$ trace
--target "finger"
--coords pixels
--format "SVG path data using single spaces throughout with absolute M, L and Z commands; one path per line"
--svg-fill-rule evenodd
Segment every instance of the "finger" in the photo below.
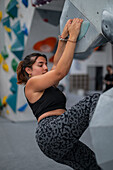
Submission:
M 75 18 L 72 20 L 78 23 L 83 22 L 83 19 L 79 18 Z
M 83 19 L 80 19 L 81 24 L 83 21 Z
M 78 23 L 80 23 L 81 22 L 79 18 L 77 18 L 76 21 Z
M 71 24 L 73 21 L 73 19 L 69 19 L 67 23 Z

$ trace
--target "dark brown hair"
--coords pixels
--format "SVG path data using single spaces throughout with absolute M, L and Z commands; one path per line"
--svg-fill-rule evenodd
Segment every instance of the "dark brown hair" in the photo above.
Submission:
M 26 84 L 29 78 L 29 76 L 27 72 L 25 70 L 26 67 L 32 68 L 32 66 L 36 61 L 39 56 L 40 58 L 40 56 L 45 58 L 47 62 L 47 58 L 46 55 L 38 53 L 33 53 L 29 55 L 28 55 L 23 59 L 25 60 L 23 60 L 18 64 L 17 71 L 17 84 Z
M 112 65 L 107 65 L 107 69 L 108 67 L 112 69 Z

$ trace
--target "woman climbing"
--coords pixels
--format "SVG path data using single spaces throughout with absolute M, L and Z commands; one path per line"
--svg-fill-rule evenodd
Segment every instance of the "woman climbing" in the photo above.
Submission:
M 38 53 L 34 53 L 27 56 L 19 64 L 17 70 L 17 78 L 18 84 L 25 84 L 25 95 L 29 105 L 31 108 L 38 122 L 38 126 L 36 132 L 36 140 L 42 152 L 50 158 L 60 163 L 65 164 L 71 167 L 76 170 L 98 170 L 101 168 L 97 165 L 94 153 L 89 149 L 86 145 L 79 141 L 79 139 L 88 126 L 92 115 L 94 111 L 99 98 L 99 94 L 94 94 L 90 96 L 87 96 L 77 104 L 73 106 L 68 110 L 66 108 L 66 98 L 62 92 L 57 88 L 59 81 L 63 79 L 68 73 L 72 63 L 77 40 L 83 20 L 78 18 L 74 18 L 67 21 L 61 36 L 59 37 L 59 41 L 57 50 L 54 57 L 54 63 L 52 69 L 48 72 L 47 61 L 47 57 L 44 55 Z

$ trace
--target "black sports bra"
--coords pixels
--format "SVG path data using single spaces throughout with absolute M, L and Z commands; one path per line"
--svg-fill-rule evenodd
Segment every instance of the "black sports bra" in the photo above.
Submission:
M 65 95 L 57 88 L 52 86 L 48 88 L 47 88 L 44 92 L 40 99 L 38 100 L 34 103 L 30 103 L 28 100 L 27 98 L 27 100 L 29 105 L 33 112 L 33 113 L 37 119 L 37 121 L 39 117 L 43 114 L 49 111 L 55 110 L 58 109 L 65 109 L 66 111 L 66 99 Z

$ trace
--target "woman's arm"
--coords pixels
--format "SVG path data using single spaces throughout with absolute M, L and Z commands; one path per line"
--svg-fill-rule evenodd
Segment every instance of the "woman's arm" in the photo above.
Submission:
M 67 42 L 65 41 L 59 40 L 57 49 L 55 55 L 54 54 L 54 59 L 53 66 L 51 70 L 54 70 L 56 68 L 57 64 L 59 61 L 59 60 L 61 57 L 63 53 Z M 63 30 L 62 35 L 61 34 L 62 39 L 65 39 L 68 35 L 69 34 L 68 29 L 68 25 L 72 23 L 73 19 L 69 19 L 71 20 L 68 20 Z
M 59 61 L 64 51 L 66 45 L 66 41 L 61 41 L 59 40 L 58 46 L 55 54 L 54 57 L 53 65 L 51 70 L 57 69 L 56 68 L 57 64 Z
M 84 20 L 80 19 L 77 18 L 72 20 L 74 21 L 70 24 L 68 24 L 69 37 L 69 41 L 67 41 L 65 48 L 61 57 L 58 62 L 55 70 L 52 70 L 42 75 L 35 76 L 29 79 L 27 83 L 26 87 L 32 88 L 35 92 L 37 91 L 41 91 L 47 88 L 56 84 L 67 75 L 71 66 L 72 60 L 73 62 L 73 57 L 76 45 L 76 41 L 79 34 L 81 25 L 83 21 Z
M 59 40 L 59 41 L 56 53 L 55 53 L 53 65 L 51 69 L 51 70 L 55 70 L 58 63 L 63 53 L 67 42 L 65 41 L 63 41 Z M 56 85 L 55 83 L 55 86 L 58 86 L 59 82 L 58 81 Z

